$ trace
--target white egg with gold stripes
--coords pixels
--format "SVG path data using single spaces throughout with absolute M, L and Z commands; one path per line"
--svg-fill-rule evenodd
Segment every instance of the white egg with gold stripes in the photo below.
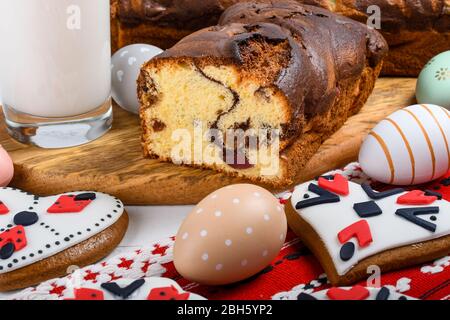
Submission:
M 438 106 L 429 104 L 417 104 L 397 111 L 379 123 L 369 134 L 363 143 L 359 156 L 359 161 L 364 172 L 373 179 L 387 184 L 398 185 L 414 185 L 429 182 L 443 176 L 450 168 L 450 111 Z

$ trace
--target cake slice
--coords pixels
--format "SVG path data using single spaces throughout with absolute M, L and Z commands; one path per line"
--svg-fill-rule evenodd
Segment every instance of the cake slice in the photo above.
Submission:
M 276 1 L 264 3 L 241 3 L 231 7 L 223 14 L 219 25 L 199 31 L 183 39 L 176 45 L 143 66 L 138 82 L 138 93 L 141 104 L 144 152 L 146 156 L 180 164 L 212 169 L 277 187 L 293 183 L 297 175 L 320 146 L 329 136 L 342 126 L 348 117 L 358 112 L 373 89 L 387 51 L 387 44 L 379 33 L 362 24 L 317 7 L 299 4 L 294 1 Z

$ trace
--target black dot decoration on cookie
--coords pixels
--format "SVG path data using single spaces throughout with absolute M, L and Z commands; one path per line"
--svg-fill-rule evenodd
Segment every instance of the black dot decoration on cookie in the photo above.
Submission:
M 423 219 L 417 216 L 419 215 L 438 214 L 439 212 L 439 207 L 414 207 L 411 208 L 398 209 L 395 214 L 413 223 L 418 226 L 423 228 L 431 232 L 435 232 L 437 227 L 436 224 L 430 222 Z
M 69 237 L 65 237 L 64 239 L 67 243 L 68 241 L 69 243 L 70 239 Z
M 382 287 L 377 294 L 375 300 L 388 300 L 388 299 L 390 295 L 390 290 L 388 288 L 384 287 Z
M 96 194 L 94 193 L 82 193 L 84 194 L 80 194 L 76 196 L 75 196 L 74 200 L 77 201 L 96 200 Z
M 0 248 L 0 259 L 4 260 L 8 259 L 13 255 L 15 251 L 15 247 L 13 243 L 11 242 L 9 242 L 5 244 Z
M 122 299 L 126 299 L 131 295 L 143 285 L 145 284 L 145 280 L 144 279 L 140 279 L 133 282 L 129 285 L 125 287 L 121 287 L 116 283 L 107 283 L 101 284 L 101 287 L 106 290 L 115 295 L 122 298 Z
M 430 190 L 425 190 L 425 196 L 435 196 L 438 200 L 442 200 L 443 197 L 441 193 Z
M 345 261 L 349 261 L 354 255 L 355 253 L 355 244 L 352 242 L 346 242 L 341 248 L 340 252 L 340 256 L 341 260 Z
M 312 301 L 317 300 L 316 298 L 309 294 L 303 292 L 301 293 L 297 296 L 297 300 L 306 301 Z
M 402 193 L 406 191 L 402 188 L 398 188 L 385 191 L 381 192 L 377 192 L 373 190 L 369 183 L 365 183 L 361 185 L 361 186 L 364 191 L 367 195 L 368 197 L 374 200 L 378 200 L 393 196 Z
M 338 202 L 340 201 L 340 197 L 316 185 L 312 183 L 308 186 L 308 190 L 313 193 L 317 194 L 320 197 L 317 197 L 301 201 L 296 204 L 296 210 L 301 209 L 309 207 L 327 203 L 333 203 Z
M 304 194 L 303 198 L 305 199 L 309 199 L 310 197 L 310 195 L 308 194 Z
M 380 207 L 373 201 L 369 201 L 367 202 L 355 203 L 353 207 L 356 212 L 359 216 L 363 218 L 367 218 L 377 216 L 382 214 L 382 211 Z
M 409 300 L 404 296 L 400 296 L 398 299 L 398 300 L 402 301 Z
M 431 222 L 432 221 L 436 221 L 437 219 L 437 217 L 433 215 L 433 216 L 430 217 Z

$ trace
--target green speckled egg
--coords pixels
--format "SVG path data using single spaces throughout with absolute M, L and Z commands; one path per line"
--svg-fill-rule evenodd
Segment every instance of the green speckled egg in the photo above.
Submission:
M 450 110 L 450 51 L 444 51 L 430 60 L 421 72 L 418 79 L 416 89 L 416 97 L 419 104 L 433 104 L 441 106 Z

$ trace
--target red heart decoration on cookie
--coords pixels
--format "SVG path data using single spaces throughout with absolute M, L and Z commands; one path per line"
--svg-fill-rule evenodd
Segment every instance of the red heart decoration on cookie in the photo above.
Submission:
M 350 240 L 351 238 L 356 237 L 358 241 L 358 243 L 361 247 L 365 247 L 372 243 L 373 241 L 369 224 L 366 220 L 361 220 L 351 225 L 339 232 L 338 237 L 339 241 L 343 244 Z
M 0 215 L 1 215 L 9 213 L 9 210 L 5 204 L 1 201 L 0 202 Z
M 92 202 L 93 201 L 89 199 L 85 200 L 77 200 L 75 196 L 68 195 L 64 195 L 59 197 L 57 201 L 46 211 L 49 213 L 55 213 L 53 214 L 62 213 L 77 213 L 81 212 L 84 208 Z
M 434 203 L 434 202 L 439 199 L 435 196 L 429 196 L 425 195 L 425 192 L 420 190 L 413 190 L 397 198 L 397 204 L 408 205 L 428 205 Z
M 332 288 L 327 291 L 327 296 L 332 300 L 364 300 L 368 298 L 370 294 L 370 292 L 365 288 L 361 286 L 355 286 L 350 289 L 346 290 L 347 289 L 337 288 Z
M 341 175 L 336 173 L 333 180 L 329 180 L 323 177 L 320 177 L 318 181 L 318 185 L 322 188 L 334 193 L 337 194 L 345 196 L 349 195 L 349 183 L 347 179 Z
M 18 251 L 26 247 L 27 243 L 27 240 L 24 228 L 24 227 L 20 225 L 15 227 L 0 234 L 0 248 L 9 243 L 12 243 L 14 246 L 14 251 Z

